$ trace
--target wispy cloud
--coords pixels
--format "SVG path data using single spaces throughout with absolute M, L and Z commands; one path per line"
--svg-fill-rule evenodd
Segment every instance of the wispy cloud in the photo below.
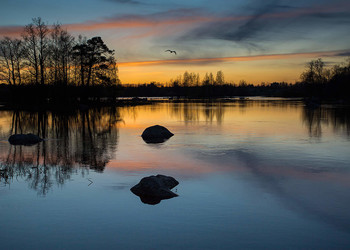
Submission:
M 64 24 L 63 26 L 69 30 L 67 31 L 88 31 L 106 29 L 120 29 L 143 28 L 153 28 L 161 26 L 165 26 L 188 25 L 215 21 L 217 17 L 210 16 L 203 12 L 198 8 L 182 8 L 171 10 L 149 14 L 143 14 L 127 15 L 107 17 L 97 21 L 95 20 L 78 23 Z M 0 35 L 17 34 L 23 31 L 23 27 L 19 26 L 0 26 Z
M 23 32 L 24 28 L 24 26 L 0 26 L 0 35 L 3 36 L 18 36 Z
M 182 8 L 147 14 L 138 14 L 106 17 L 102 19 L 78 23 L 65 24 L 63 26 L 72 32 L 84 32 L 119 29 L 121 30 L 120 35 L 124 39 L 137 40 L 138 43 L 142 43 L 142 39 L 153 38 L 156 44 L 166 44 L 166 46 L 177 44 L 181 41 L 181 46 L 184 48 L 193 41 L 203 44 L 209 39 L 212 41 L 218 40 L 234 42 L 240 46 L 252 48 L 261 48 L 260 45 L 265 41 L 294 41 L 306 37 L 315 30 L 322 31 L 317 34 L 322 34 L 323 27 L 327 25 L 340 26 L 344 27 L 344 23 L 350 23 L 350 2 L 346 1 L 338 1 L 334 3 L 314 5 L 306 7 L 295 7 L 279 0 L 272 0 L 262 3 L 256 0 L 251 0 L 250 10 L 254 5 L 254 10 L 243 14 L 219 15 L 202 8 Z M 23 27 L 17 26 L 0 26 L 0 35 L 4 35 L 13 36 L 18 35 L 23 31 Z M 140 3 L 140 0 L 103 0 L 106 1 L 112 1 L 120 3 Z M 332 33 L 334 29 L 330 29 L 326 33 Z
M 344 51 L 337 54 L 337 56 L 344 57 L 350 57 L 350 50 L 346 51 Z
M 336 50 L 338 51 L 323 51 L 319 52 L 297 53 L 279 54 L 257 55 L 251 56 L 229 57 L 206 58 L 186 59 L 179 59 L 161 60 L 145 61 L 123 62 L 119 62 L 118 65 L 120 67 L 127 67 L 146 66 L 159 65 L 180 64 L 194 64 L 199 65 L 215 63 L 224 62 L 235 62 L 250 61 L 273 60 L 281 60 L 297 58 L 305 58 L 328 57 L 335 57 L 339 56 L 343 53 L 349 53 L 349 51 L 340 50 L 342 51 Z
M 276 0 L 265 2 L 259 4 L 255 1 L 256 4 L 253 13 L 239 18 L 232 15 L 217 21 L 205 24 L 198 28 L 195 28 L 180 39 L 190 39 L 194 40 L 203 39 L 213 39 L 230 41 L 243 44 L 250 46 L 257 47 L 260 41 L 264 40 L 279 39 L 288 39 L 295 33 L 288 33 L 288 30 L 296 30 L 300 31 L 311 30 L 314 28 L 320 29 L 331 22 L 336 23 L 339 25 L 344 25 L 350 21 L 350 3 L 346 1 L 339 1 L 331 4 L 319 5 L 314 5 L 307 7 L 300 8 L 281 4 L 282 1 Z
M 157 26 L 164 26 L 184 24 L 198 23 L 212 21 L 214 17 L 209 17 L 201 14 L 198 9 L 177 9 L 173 10 L 144 15 L 129 15 L 110 17 L 106 18 L 101 21 L 93 21 L 75 24 L 69 24 L 65 26 L 68 28 L 74 30 L 94 30 L 101 29 L 124 28 L 151 28 Z

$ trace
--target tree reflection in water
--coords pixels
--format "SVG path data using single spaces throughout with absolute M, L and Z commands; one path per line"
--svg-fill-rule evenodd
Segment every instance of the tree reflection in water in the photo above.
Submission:
M 92 109 L 85 111 L 73 110 L 69 112 L 57 112 L 1 111 L 0 136 L 7 140 L 10 134 L 21 133 L 34 133 L 47 140 L 31 147 L 22 146 L 10 146 L 7 142 L 0 145 L 0 182 L 7 185 L 16 177 L 25 178 L 31 187 L 44 195 L 54 183 L 61 185 L 74 174 L 79 172 L 84 176 L 91 168 L 95 171 L 102 172 L 115 153 L 118 141 L 118 123 L 120 119 L 119 109 L 124 110 L 126 118 L 132 113 L 137 120 L 137 110 L 146 113 L 159 112 L 159 108 L 173 119 L 182 120 L 184 124 L 202 122 L 219 125 L 223 124 L 227 121 L 235 120 L 235 117 L 240 115 L 237 110 L 248 116 L 253 116 L 261 111 L 268 110 L 275 114 L 293 109 L 300 117 L 307 130 L 310 137 L 320 138 L 326 127 L 332 128 L 336 133 L 344 134 L 350 139 L 350 108 L 342 107 L 322 106 L 314 108 L 304 107 L 301 101 L 278 101 L 236 100 L 238 101 L 207 102 L 193 103 L 185 102 L 148 105 L 141 108 L 130 107 L 118 108 L 106 108 Z M 272 123 L 276 117 L 272 116 Z M 240 117 L 236 117 L 239 122 Z
M 170 105 L 170 111 L 171 115 L 175 116 L 182 120 L 186 123 L 191 122 L 197 122 L 203 119 L 208 123 L 212 123 L 216 121 L 220 125 L 224 119 L 225 105 L 221 102 L 216 101 L 214 102 L 210 102 L 198 103 L 192 102 L 174 103 Z
M 276 100 L 248 100 L 225 101 L 201 102 L 202 103 L 194 102 L 173 103 L 169 105 L 170 115 L 177 117 L 185 122 L 185 124 L 192 122 L 204 121 L 210 124 L 214 122 L 220 125 L 220 124 L 224 123 L 225 113 L 230 110 L 238 109 L 242 113 L 250 112 L 254 108 L 276 108 L 284 110 L 287 112 L 291 108 L 301 110 L 301 118 L 303 123 L 307 127 L 309 136 L 315 138 L 320 138 L 322 135 L 322 127 L 324 126 L 331 127 L 335 133 L 343 133 L 350 137 L 350 108 L 347 106 L 339 107 L 331 105 L 325 106 L 320 106 L 315 108 L 306 106 L 299 106 L 304 104 L 300 101 Z
M 20 177 L 26 179 L 29 183 L 30 187 L 38 191 L 38 193 L 45 195 L 54 183 L 61 185 L 72 176 L 70 174 L 80 171 L 83 176 L 91 169 L 95 171 L 102 172 L 116 150 L 118 141 L 118 129 L 117 125 L 120 120 L 120 116 L 117 108 L 112 107 L 108 108 L 90 109 L 85 111 L 73 110 L 69 113 L 63 112 L 46 112 L 48 111 L 35 112 L 19 111 L 7 112 L 7 115 L 11 116 L 11 126 L 7 135 L 18 133 L 34 133 L 47 140 L 33 146 L 9 146 L 7 154 L 1 153 L 0 158 L 1 164 L 0 181 L 8 185 L 13 179 Z
M 350 107 L 345 107 L 321 106 L 316 108 L 305 106 L 302 112 L 302 119 L 308 130 L 309 136 L 313 138 L 321 138 L 322 134 L 322 126 L 328 126 L 332 128 L 334 132 L 338 132 L 343 133 L 348 137 L 350 137 Z

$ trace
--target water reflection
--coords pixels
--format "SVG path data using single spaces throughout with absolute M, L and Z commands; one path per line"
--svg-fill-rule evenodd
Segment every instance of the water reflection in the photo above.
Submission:
M 182 120 L 186 123 L 190 122 L 194 122 L 202 120 L 202 119 L 208 123 L 213 123 L 215 120 L 219 125 L 224 121 L 225 105 L 220 102 L 209 102 L 201 103 L 199 106 L 198 103 L 185 102 L 183 103 L 175 103 L 170 106 L 170 114 L 177 117 L 178 119 Z
M 259 157 L 253 153 L 245 152 L 241 150 L 236 150 L 234 154 L 254 176 L 258 185 L 263 189 L 274 195 L 287 208 L 301 214 L 307 218 L 314 218 L 338 229 L 350 232 L 350 219 L 347 209 L 350 204 L 348 198 L 350 193 L 336 186 L 332 186 L 333 190 L 344 191 L 340 194 L 329 193 L 329 186 L 324 184 L 318 185 L 304 182 L 300 180 L 295 183 L 292 181 L 289 183 L 282 180 L 281 175 L 283 171 L 288 172 L 292 172 L 289 168 L 280 166 L 274 171 L 278 173 L 273 174 L 274 166 L 269 166 L 264 165 Z M 292 169 L 305 177 L 309 175 L 309 178 L 315 177 L 323 172 L 327 172 L 327 170 L 321 170 L 317 172 L 310 173 L 308 168 L 304 166 L 294 166 Z M 328 170 L 332 174 L 342 171 L 346 175 L 348 174 L 347 169 L 335 168 Z M 286 178 L 293 177 L 288 173 Z M 340 204 L 338 200 L 341 196 L 342 200 Z M 270 167 L 270 171 L 265 169 Z
M 86 110 L 72 110 L 68 112 L 58 112 L 2 111 L 0 115 L 0 136 L 6 141 L 10 134 L 21 133 L 34 133 L 47 140 L 31 147 L 21 146 L 10 146 L 7 142 L 0 145 L 0 179 L 1 183 L 8 185 L 13 178 L 20 177 L 25 178 L 32 188 L 43 194 L 47 192 L 54 183 L 61 185 L 75 173 L 80 172 L 83 176 L 91 169 L 101 173 L 109 162 L 119 167 L 125 165 L 124 169 L 142 169 L 142 166 L 154 166 L 156 161 L 165 168 L 170 167 L 162 162 L 165 156 L 178 161 L 182 155 L 174 157 L 170 151 L 168 156 L 164 150 L 159 156 L 160 148 L 151 147 L 157 151 L 144 151 L 139 140 L 140 132 L 146 127 L 145 123 L 167 123 L 178 131 L 177 139 L 167 142 L 168 146 L 183 140 L 180 136 L 185 136 L 190 144 L 191 135 L 196 135 L 193 140 L 201 139 L 199 143 L 194 140 L 192 144 L 180 145 L 189 152 L 194 148 L 187 149 L 188 145 L 195 145 L 199 148 L 212 143 L 214 149 L 226 141 L 235 140 L 246 140 L 245 135 L 254 136 L 259 132 L 261 137 L 257 139 L 252 137 L 255 143 L 263 138 L 271 140 L 278 129 L 282 135 L 293 133 L 298 129 L 302 130 L 301 138 L 307 134 L 311 137 L 321 138 L 323 132 L 331 129 L 336 133 L 344 133 L 350 139 L 350 108 L 342 107 L 322 106 L 315 108 L 304 107 L 300 101 L 293 101 L 277 100 L 273 101 L 253 100 L 240 100 L 228 102 L 224 100 L 220 102 L 207 102 L 159 103 L 134 107 L 112 108 L 101 108 Z M 132 154 L 132 160 L 126 158 L 125 163 L 120 159 L 112 161 L 118 145 L 118 126 L 122 116 L 126 122 L 123 126 L 131 130 L 141 128 L 133 134 L 129 134 L 128 140 L 137 154 Z M 185 131 L 183 124 L 205 122 L 206 126 L 189 126 Z M 210 137 L 208 128 L 212 128 L 216 132 L 216 137 Z M 193 174 L 192 169 L 184 164 L 184 168 Z M 300 117 L 307 130 L 300 125 Z M 281 119 L 286 119 L 286 123 L 279 123 Z M 220 125 L 220 130 L 215 129 L 215 125 Z M 129 147 L 125 152 L 131 152 Z M 150 157 L 151 152 L 156 155 Z
M 111 109 L 97 109 L 87 112 L 73 111 L 69 114 L 56 112 L 0 112 L 0 169 L 1 181 L 0 188 L 2 219 L 2 245 L 4 249 L 17 248 L 68 248 L 73 246 L 89 248 L 112 248 L 117 245 L 121 248 L 154 248 L 157 241 L 159 248 L 181 249 L 194 247 L 216 249 L 222 247 L 229 249 L 266 248 L 283 249 L 290 245 L 296 248 L 331 248 L 346 249 L 349 245 L 350 219 L 349 122 L 349 113 L 344 108 L 321 106 L 308 111 L 300 101 L 262 101 L 241 100 L 233 102 L 209 103 L 166 103 Z M 182 183 L 178 188 L 178 198 L 160 202 L 157 206 L 146 206 L 128 190 L 142 178 L 157 173 L 173 176 Z M 145 128 L 155 124 L 162 124 L 176 135 L 164 144 L 152 145 L 144 143 L 140 135 Z M 7 139 L 10 134 L 15 133 L 37 133 L 48 140 L 30 147 L 9 145 Z M 316 143 L 309 139 L 309 129 L 316 125 L 322 130 L 318 134 L 322 139 Z M 32 195 L 34 188 L 40 195 L 50 192 L 50 196 L 44 199 Z M 91 168 L 104 173 L 88 173 Z M 160 200 L 141 200 L 153 204 Z M 54 186 L 66 184 L 70 180 L 69 184 L 60 189 Z M 37 235 L 46 235 L 42 240 L 37 241 Z M 93 184 L 86 178 L 91 177 Z
M 251 113 L 255 109 L 262 111 L 273 108 L 287 113 L 292 109 L 299 111 L 301 108 L 301 118 L 304 124 L 306 125 L 309 136 L 320 138 L 322 135 L 322 127 L 331 127 L 335 133 L 344 133 L 348 136 L 350 136 L 350 108 L 346 106 L 339 107 L 330 105 L 320 106 L 315 108 L 304 105 L 301 101 L 295 100 L 291 101 L 285 100 L 248 100 L 225 101 L 225 100 L 213 102 L 195 103 L 196 102 L 175 103 L 169 106 L 170 115 L 184 121 L 185 123 L 203 121 L 210 124 L 214 122 L 220 125 L 224 122 L 226 113 L 232 109 L 237 110 L 242 114 L 250 116 L 255 115 Z
M 11 179 L 19 177 L 25 178 L 29 182 L 29 186 L 37 191 L 41 194 L 46 194 L 47 192 L 54 183 L 61 185 L 69 178 L 73 172 L 79 171 L 84 175 L 90 168 L 95 171 L 102 172 L 116 150 L 118 141 L 118 127 L 117 125 L 120 120 L 120 116 L 117 108 L 104 108 L 100 109 L 92 109 L 85 111 L 73 110 L 69 113 L 61 112 L 33 112 L 21 111 L 5 112 L 1 115 L 11 117 L 11 124 L 8 132 L 2 131 L 2 135 L 6 138 L 11 134 L 20 133 L 34 133 L 47 140 L 33 146 L 16 146 L 6 145 L 0 156 L 1 166 L 1 177 L 0 181 L 9 184 Z M 7 153 L 4 151 L 7 146 Z
M 330 126 L 335 132 L 339 132 L 343 133 L 349 137 L 350 135 L 350 108 L 345 106 L 344 107 L 322 106 L 314 108 L 312 107 L 304 106 L 302 113 L 302 119 L 307 128 L 310 137 L 321 138 L 323 129 L 322 131 L 323 126 Z

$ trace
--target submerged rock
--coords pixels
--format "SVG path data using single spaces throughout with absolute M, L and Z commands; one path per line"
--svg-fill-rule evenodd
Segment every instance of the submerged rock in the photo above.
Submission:
M 140 182 L 136 185 L 130 189 L 134 194 L 140 197 L 141 201 L 147 204 L 158 204 L 161 200 L 165 199 L 169 199 L 177 196 L 179 196 L 170 190 L 180 183 L 174 178 L 169 176 L 159 175 L 151 176 L 142 178 Z
M 42 141 L 43 141 L 43 139 L 36 135 L 30 133 L 28 134 L 15 134 L 10 136 L 8 140 L 10 144 L 15 145 L 33 145 Z
M 141 135 L 143 139 L 146 143 L 160 143 L 165 141 L 174 135 L 174 134 L 170 132 L 167 128 L 164 127 L 159 125 L 155 125 L 147 128 L 143 131 L 142 135 Z

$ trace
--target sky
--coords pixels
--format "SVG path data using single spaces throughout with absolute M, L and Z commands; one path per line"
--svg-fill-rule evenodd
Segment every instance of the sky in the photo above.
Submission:
M 344 61 L 350 56 L 350 0 L 342 0 L 210 0 L 70 0 L 51 1 L 36 0 L 0 0 L 0 37 L 18 35 L 26 24 L 30 23 L 32 18 L 40 17 L 49 24 L 60 23 L 74 36 L 82 35 L 88 37 L 101 36 L 110 49 L 114 49 L 118 64 L 120 80 L 124 83 L 168 82 L 187 71 L 198 73 L 203 77 L 207 71 L 214 74 L 221 69 L 224 73 L 226 81 L 237 83 L 241 80 L 256 84 L 262 82 L 284 81 L 293 83 L 298 80 L 307 62 L 321 57 L 329 67 Z M 164 52 L 169 49 L 175 50 L 178 54 Z

